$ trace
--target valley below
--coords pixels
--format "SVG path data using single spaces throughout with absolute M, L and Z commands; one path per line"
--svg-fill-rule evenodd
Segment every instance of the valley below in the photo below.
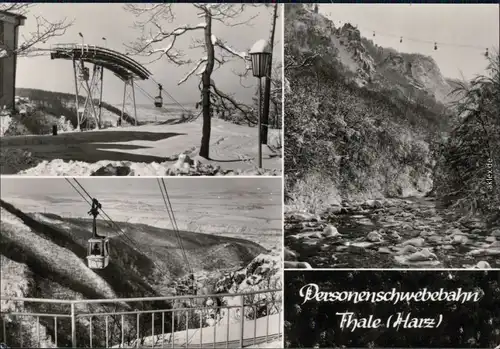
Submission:
M 46 298 L 64 300 L 75 300 L 142 297 L 195 296 L 178 300 L 122 302 L 107 304 L 79 304 L 76 308 L 80 314 L 94 313 L 94 345 L 104 345 L 104 316 L 97 315 L 121 311 L 143 311 L 163 309 L 167 312 L 163 324 L 160 316 L 142 317 L 139 336 L 147 343 L 148 330 L 158 334 L 165 328 L 170 332 L 173 325 L 168 312 L 179 307 L 189 309 L 190 324 L 186 325 L 184 312 L 177 312 L 175 323 L 177 334 L 196 329 L 217 326 L 237 328 L 241 318 L 240 311 L 229 307 L 217 310 L 212 294 L 221 294 L 220 306 L 240 304 L 240 297 L 224 296 L 232 293 L 263 292 L 249 298 L 245 296 L 245 319 L 252 323 L 255 318 L 281 313 L 281 292 L 265 292 L 281 288 L 281 247 L 272 245 L 279 239 L 264 239 L 263 244 L 238 237 L 237 227 L 231 235 L 229 227 L 219 235 L 180 231 L 182 244 L 194 274 L 194 282 L 189 278 L 189 267 L 185 262 L 173 231 L 140 223 L 116 222 L 127 237 L 118 233 L 104 221 L 98 221 L 98 232 L 110 238 L 110 265 L 101 271 L 87 268 L 85 259 L 92 221 L 84 218 L 70 218 L 51 213 L 25 212 L 2 200 L 1 205 L 1 297 Z M 40 339 L 33 330 L 36 326 L 36 317 L 29 316 L 4 318 L 9 344 L 29 346 L 55 347 L 53 318 L 41 316 L 39 326 Z M 3 313 L 17 312 L 60 313 L 69 311 L 68 305 L 21 302 L 2 300 L 1 309 Z M 88 317 L 77 318 L 77 335 L 79 345 L 90 345 Z M 58 326 L 58 346 L 71 346 L 69 322 L 60 320 Z M 136 316 L 128 315 L 124 317 L 128 342 L 137 337 L 135 326 Z M 120 320 L 108 323 L 111 343 L 119 341 L 121 328 Z M 245 334 L 247 346 L 253 344 L 250 334 Z M 278 326 L 280 320 L 274 316 L 271 325 Z M 263 342 L 261 333 L 257 343 Z M 269 339 L 278 339 L 274 334 Z M 257 238 L 257 234 L 247 238 Z M 210 337 L 205 335 L 205 343 Z

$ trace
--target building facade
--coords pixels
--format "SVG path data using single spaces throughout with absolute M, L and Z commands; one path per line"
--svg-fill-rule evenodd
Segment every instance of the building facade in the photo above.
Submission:
M 24 25 L 25 17 L 23 16 L 8 12 L 0 11 L 0 110 L 5 107 L 10 109 L 14 107 L 16 76 L 16 65 L 17 59 L 16 50 L 18 46 L 18 42 L 19 26 Z

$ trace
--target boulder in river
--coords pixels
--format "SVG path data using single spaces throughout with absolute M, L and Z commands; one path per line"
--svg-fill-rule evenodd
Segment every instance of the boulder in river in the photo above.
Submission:
M 291 221 L 311 222 L 315 222 L 319 221 L 319 217 L 316 216 L 316 215 L 304 212 L 292 212 L 287 214 L 287 219 Z
M 491 268 L 490 264 L 486 261 L 481 261 L 476 264 L 475 268 L 480 269 L 491 269 Z
M 451 236 L 458 235 L 463 235 L 462 231 L 460 229 L 456 228 L 451 228 L 453 229 L 449 229 L 444 233 Z
M 422 238 L 418 237 L 416 238 L 412 238 L 414 239 L 407 240 L 401 243 L 402 247 L 403 246 L 411 245 L 416 247 L 420 247 L 424 246 L 425 242 L 426 241 Z
M 291 250 L 287 248 L 285 248 L 284 253 L 284 259 L 290 261 L 296 261 L 298 257 L 296 252 Z
M 377 200 L 367 200 L 361 205 L 363 208 L 370 209 L 378 209 L 383 207 L 383 205 L 381 201 Z
M 427 248 L 424 248 L 420 251 L 415 252 L 408 256 L 407 255 L 407 260 L 412 262 L 417 261 L 438 260 L 437 256 L 433 253 Z
M 468 238 L 466 236 L 462 235 L 454 235 L 453 238 L 453 243 L 455 244 L 459 244 L 464 245 L 468 243 Z
M 326 237 L 329 237 L 340 236 L 340 234 L 337 229 L 337 228 L 332 225 L 327 225 L 324 229 L 322 235 Z
M 312 269 L 311 265 L 309 263 L 305 262 L 297 262 L 285 261 L 284 264 L 285 269 Z
M 373 242 L 382 242 L 383 240 L 382 235 L 377 231 L 373 231 L 369 233 L 368 233 L 367 237 L 366 237 L 368 241 Z
M 418 250 L 415 246 L 411 245 L 406 245 L 398 251 L 397 252 L 396 254 L 399 255 L 406 255 L 417 252 Z

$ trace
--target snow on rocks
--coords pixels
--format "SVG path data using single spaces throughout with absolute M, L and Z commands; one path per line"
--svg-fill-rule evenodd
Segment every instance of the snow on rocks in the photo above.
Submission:
M 284 267 L 287 269 L 313 269 L 309 263 L 305 262 L 297 262 L 285 261 L 284 263 Z
M 0 136 L 4 136 L 6 131 L 8 130 L 11 124 L 12 120 L 12 118 L 10 114 L 4 113 L 0 113 Z
M 491 269 L 491 267 L 489 263 L 485 261 L 481 261 L 476 264 L 475 268 L 480 269 Z
M 435 202 L 428 198 L 396 199 L 394 198 L 358 201 L 342 201 L 340 205 L 334 205 L 318 215 L 299 211 L 285 211 L 285 260 L 290 268 L 301 262 L 307 262 L 314 268 L 345 267 L 365 268 L 369 267 L 397 267 L 403 265 L 409 267 L 462 267 L 470 264 L 475 265 L 483 259 L 494 268 L 500 266 L 498 258 L 500 254 L 500 230 L 497 226 L 488 228 L 480 219 L 472 219 L 463 224 L 448 218 L 446 210 L 435 207 Z M 331 225 L 338 234 L 326 235 L 322 233 Z
M 332 225 L 327 225 L 323 231 L 322 235 L 326 237 L 331 237 L 340 236 L 340 234 L 337 229 Z
M 205 286 L 197 288 L 200 292 L 206 289 L 204 294 L 216 294 L 239 293 L 262 290 L 277 289 L 281 288 L 282 283 L 281 262 L 281 257 L 267 254 L 261 254 L 256 257 L 244 268 L 234 271 L 222 272 L 216 276 L 212 276 L 204 281 Z M 269 293 L 254 294 L 252 302 L 257 307 L 246 307 L 244 316 L 248 319 L 253 319 L 253 312 L 258 311 L 257 317 L 275 314 L 277 310 L 277 306 L 281 304 L 281 292 L 275 294 Z M 206 321 L 220 324 L 227 320 L 229 314 L 229 322 L 237 322 L 241 317 L 239 307 L 230 309 L 227 315 L 227 309 L 221 309 L 218 314 L 212 314 L 208 311 L 208 317 Z M 240 296 L 228 296 L 221 298 L 223 304 L 229 306 L 240 306 L 242 301 Z M 215 302 L 209 299 L 205 303 L 206 307 L 216 306 Z M 273 306 L 265 304 L 274 299 L 276 304 Z
M 376 231 L 371 231 L 367 236 L 367 240 L 371 242 L 382 242 L 383 240 L 383 239 L 380 233 Z

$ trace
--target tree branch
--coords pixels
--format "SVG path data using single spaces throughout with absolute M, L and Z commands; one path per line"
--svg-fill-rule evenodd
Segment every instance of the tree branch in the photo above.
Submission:
M 248 122 L 249 124 L 256 125 L 258 120 L 252 120 L 248 117 L 253 113 L 253 109 L 243 104 L 239 103 L 234 99 L 230 96 L 224 93 L 218 89 L 213 81 L 211 81 L 211 85 L 213 92 L 218 98 L 220 102 L 224 109 L 230 110 L 225 102 L 229 102 L 233 107 L 235 109 L 240 111 Z
M 7 46 L 4 42 L 0 42 L 0 51 L 4 53 L 0 57 L 7 57 L 16 54 L 22 56 L 26 56 L 41 50 L 34 46 L 41 43 L 45 44 L 50 39 L 54 37 L 59 37 L 65 34 L 67 29 L 73 25 L 74 20 L 69 21 L 65 18 L 57 21 L 50 21 L 42 16 L 33 16 L 36 22 L 36 29 L 26 35 L 22 35 L 22 39 L 17 48 Z M 28 15 L 30 9 L 33 8 L 34 4 L 17 3 L 7 4 L 0 4 L 0 11 L 4 11 L 13 13 L 24 16 Z
M 302 67 L 308 66 L 312 64 L 313 58 L 314 60 L 317 56 L 318 58 L 318 54 L 314 54 L 314 55 L 308 57 L 301 63 L 297 63 L 293 61 L 292 61 L 285 65 L 285 71 L 291 69 L 296 69 Z
M 202 57 L 204 58 L 201 58 L 193 68 L 193 69 L 188 72 L 178 83 L 178 85 L 182 84 L 183 83 L 191 76 L 196 73 L 196 75 L 201 75 L 203 72 L 206 66 L 206 64 L 202 68 L 204 69 L 201 69 L 197 72 L 196 72 L 200 67 L 202 64 L 207 62 L 208 58 L 206 57 Z

